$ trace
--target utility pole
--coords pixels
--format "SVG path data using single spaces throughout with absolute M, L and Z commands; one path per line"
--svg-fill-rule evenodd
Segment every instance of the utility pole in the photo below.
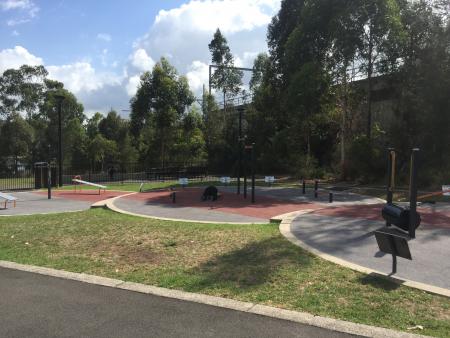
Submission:
M 56 101 L 57 99 L 58 122 L 58 168 L 59 186 L 62 187 L 63 183 L 63 168 L 62 170 L 63 165 L 62 160 L 63 162 L 62 141 L 62 103 L 65 97 L 62 95 L 55 95 Z

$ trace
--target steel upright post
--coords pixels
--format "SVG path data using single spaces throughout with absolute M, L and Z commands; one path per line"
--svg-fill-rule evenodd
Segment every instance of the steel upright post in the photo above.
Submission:
M 409 217 L 410 215 L 409 226 L 409 235 L 411 238 L 415 238 L 415 233 L 417 218 L 417 181 L 418 165 L 417 165 L 419 149 L 415 147 L 412 151 L 411 155 L 410 188 L 410 212 Z

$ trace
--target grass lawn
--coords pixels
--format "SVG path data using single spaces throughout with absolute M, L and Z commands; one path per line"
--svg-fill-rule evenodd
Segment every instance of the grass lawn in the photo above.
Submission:
M 365 275 L 336 265 L 314 256 L 291 244 L 281 236 L 276 225 L 228 225 L 181 223 L 137 218 L 100 209 L 82 212 L 53 215 L 43 215 L 0 218 L 0 260 L 4 260 L 102 276 L 253 302 L 361 323 L 402 330 L 417 325 L 425 326 L 421 334 L 439 336 L 450 336 L 450 303 L 449 299 L 398 285 L 383 278 Z

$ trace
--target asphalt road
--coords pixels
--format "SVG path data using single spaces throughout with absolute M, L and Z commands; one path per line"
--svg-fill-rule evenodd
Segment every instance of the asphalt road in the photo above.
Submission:
M 0 268 L 0 337 L 175 337 L 350 337 L 354 336 L 287 321 L 200 304 L 94 285 L 8 269 Z

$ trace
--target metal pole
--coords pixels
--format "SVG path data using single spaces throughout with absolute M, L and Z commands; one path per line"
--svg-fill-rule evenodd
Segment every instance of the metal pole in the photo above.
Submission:
M 252 186 L 251 197 L 252 203 L 255 203 L 255 163 L 254 148 L 254 144 L 253 142 L 251 149 L 251 168 L 252 182 Z
M 394 160 L 395 156 L 395 152 L 394 148 L 388 148 L 388 167 L 387 192 L 387 204 L 392 204 L 393 200 L 393 180 L 394 170 L 393 166 L 395 165 Z M 391 225 L 387 220 L 386 222 L 386 226 L 390 228 Z
M 315 180 L 314 187 L 314 197 L 317 198 L 318 198 L 318 180 Z
M 417 174 L 418 168 L 417 164 L 419 149 L 414 147 L 411 154 L 411 162 L 410 185 L 410 210 L 409 231 L 409 235 L 411 238 L 415 238 L 415 233 L 417 218 Z
M 389 240 L 391 248 L 392 256 L 392 275 L 396 273 L 397 271 L 397 255 L 398 253 L 396 248 L 395 241 L 393 238 L 393 236 L 389 236 Z
M 247 159 L 247 155 L 246 148 L 245 146 L 244 155 L 243 164 L 244 182 L 244 197 L 246 200 L 247 196 L 247 164 L 246 166 Z
M 388 148 L 388 169 L 387 190 L 387 202 L 388 204 L 392 204 L 393 198 L 393 175 L 394 171 L 393 167 L 394 165 L 395 149 L 393 148 Z
M 58 168 L 59 184 L 60 188 L 63 184 L 62 168 L 63 162 L 62 164 L 63 159 L 62 144 L 62 103 L 64 99 L 64 96 L 60 95 L 55 95 L 58 105 L 58 158 Z
M 238 136 L 239 140 L 238 144 L 239 148 L 238 155 L 238 168 L 237 187 L 237 193 L 239 196 L 240 192 L 241 184 L 242 164 L 242 123 L 243 107 L 239 107 L 238 109 L 239 113 L 239 117 Z
M 47 172 L 48 178 L 47 176 L 48 193 L 48 199 L 50 200 L 52 198 L 51 193 L 51 186 L 52 182 L 51 173 L 51 162 L 47 163 Z
M 302 182 L 302 193 L 303 195 L 306 194 L 306 183 L 304 179 Z

